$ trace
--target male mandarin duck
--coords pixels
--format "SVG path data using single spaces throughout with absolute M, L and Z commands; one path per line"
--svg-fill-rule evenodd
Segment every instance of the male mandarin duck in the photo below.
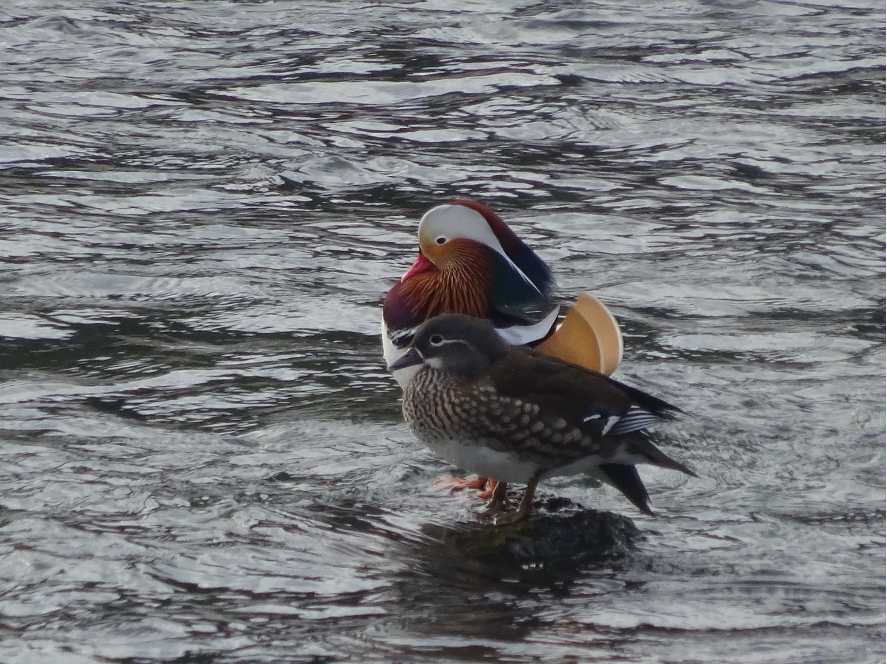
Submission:
M 418 231 L 420 251 L 415 263 L 385 297 L 383 308 L 382 335 L 384 355 L 389 364 L 405 351 L 417 327 L 427 319 L 441 313 L 458 313 L 491 320 L 502 338 L 514 345 L 537 345 L 540 351 L 607 374 L 612 373 L 621 360 L 623 350 L 621 333 L 617 322 L 604 305 L 588 294 L 582 294 L 559 326 L 555 327 L 560 308 L 553 298 L 554 281 L 549 267 L 490 208 L 476 201 L 455 200 L 431 209 L 421 219 Z M 416 368 L 393 372 L 403 389 Z
M 405 352 L 418 326 L 429 318 L 442 313 L 458 313 L 491 320 L 506 340 L 514 344 L 537 342 L 547 336 L 556 322 L 560 307 L 551 298 L 554 281 L 548 266 L 489 208 L 475 201 L 457 200 L 434 208 L 421 217 L 418 232 L 420 251 L 416 262 L 386 296 L 383 307 L 383 344 L 385 359 L 390 363 Z M 396 371 L 394 375 L 404 389 L 415 368 Z
M 496 524 L 513 523 L 529 516 L 537 482 L 553 476 L 569 475 L 611 465 L 634 468 L 636 464 L 646 463 L 696 476 L 689 468 L 660 451 L 645 434 L 648 427 L 660 421 L 672 419 L 680 410 L 662 400 L 601 374 L 524 347 L 507 345 L 490 321 L 457 314 L 442 314 L 419 326 L 409 350 L 392 363 L 390 370 L 417 369 L 404 392 L 403 415 L 414 433 L 440 456 L 454 464 L 497 481 L 488 511 Z M 506 482 L 527 483 L 526 492 L 517 510 L 505 510 Z M 645 499 L 640 508 L 651 514 Z
M 553 298 L 554 282 L 550 269 L 490 208 L 476 201 L 456 200 L 429 210 L 421 219 L 418 231 L 420 250 L 416 262 L 387 294 L 383 304 L 382 340 L 385 360 L 391 365 L 406 352 L 418 327 L 426 320 L 442 313 L 457 313 L 490 320 L 503 340 L 511 344 L 533 346 L 540 352 L 607 374 L 612 373 L 621 360 L 623 347 L 618 323 L 604 305 L 588 294 L 582 294 L 558 326 L 557 321 L 560 307 Z M 643 511 L 649 512 L 647 492 L 634 466 L 607 462 L 599 467 L 604 479 L 622 492 Z M 409 366 L 393 370 L 394 376 L 404 390 L 420 367 Z M 487 480 L 481 477 L 474 481 L 457 483 L 457 488 L 484 488 Z

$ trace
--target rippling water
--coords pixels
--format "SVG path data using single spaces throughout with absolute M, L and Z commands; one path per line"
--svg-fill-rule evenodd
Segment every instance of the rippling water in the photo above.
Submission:
M 0 8 L 0 271 L 0 557 L 0 659 L 4 662 L 300 662 L 377 661 L 884 662 L 884 7 L 872 2 L 443 2 L 97 2 L 9 1 Z M 645 537 L 626 558 L 549 575 L 476 560 L 451 538 L 475 522 L 475 501 L 434 489 L 432 480 L 453 471 L 418 444 L 401 421 L 396 386 L 383 369 L 377 336 L 381 297 L 414 259 L 416 222 L 425 209 L 456 194 L 489 203 L 555 267 L 563 297 L 590 289 L 610 304 L 627 332 L 622 378 L 675 402 L 693 415 L 660 431 L 661 446 L 699 471 L 699 480 L 646 470 L 659 519 L 645 518 L 614 492 L 575 478 L 548 482 L 547 491 L 632 516 Z

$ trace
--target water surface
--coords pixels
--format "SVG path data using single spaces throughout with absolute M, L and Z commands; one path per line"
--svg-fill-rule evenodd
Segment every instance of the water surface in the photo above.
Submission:
M 403 2 L 381 6 L 351 2 L 13 2 L 0 8 L 0 391 L 0 659 L 5 662 L 588 662 L 882 662 L 884 650 L 884 7 L 872 2 Z M 414 260 L 416 223 L 425 209 L 456 195 L 491 204 L 555 268 L 563 299 L 587 289 L 605 300 L 621 320 L 628 348 L 618 377 L 678 404 L 691 415 L 657 433 L 663 448 L 698 471 L 699 480 L 644 469 L 659 519 L 645 518 L 614 492 L 579 477 L 550 481 L 547 492 L 631 516 L 645 537 L 627 558 L 551 574 L 478 562 L 451 538 L 476 522 L 477 502 L 433 487 L 433 479 L 454 472 L 416 442 L 401 420 L 397 388 L 381 363 L 378 334 L 381 297 Z

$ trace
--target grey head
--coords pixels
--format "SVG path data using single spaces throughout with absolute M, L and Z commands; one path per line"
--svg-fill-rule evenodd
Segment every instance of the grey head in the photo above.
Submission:
M 494 327 L 489 321 L 458 314 L 443 314 L 428 320 L 419 327 L 407 354 L 394 361 L 389 367 L 391 371 L 419 364 L 423 364 L 446 373 L 469 379 L 479 375 L 508 351 L 509 345 L 500 338 Z

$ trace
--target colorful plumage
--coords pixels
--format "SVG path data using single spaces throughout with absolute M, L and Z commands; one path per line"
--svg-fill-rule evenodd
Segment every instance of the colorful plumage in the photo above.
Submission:
M 383 305 L 382 340 L 385 359 L 390 365 L 406 352 L 418 327 L 426 320 L 442 313 L 458 313 L 491 321 L 500 336 L 510 344 L 537 346 L 540 351 L 608 374 L 615 369 L 622 357 L 622 339 L 618 324 L 606 307 L 590 295 L 582 294 L 558 327 L 557 322 L 560 308 L 553 298 L 554 280 L 549 268 L 490 208 L 476 201 L 456 200 L 429 210 L 420 221 L 418 232 L 420 252 L 414 264 L 387 294 Z M 604 464 L 600 469 L 604 479 L 627 495 L 643 510 L 646 503 L 646 490 L 634 467 L 621 467 L 617 464 Z M 396 379 L 404 390 L 419 367 L 411 366 L 392 371 Z M 456 488 L 483 488 L 484 478 L 472 481 L 456 480 Z
M 390 364 L 407 347 L 417 327 L 427 319 L 441 313 L 458 313 L 491 320 L 500 332 L 510 343 L 523 344 L 540 341 L 549 333 L 556 322 L 559 308 L 552 298 L 554 281 L 547 265 L 488 207 L 473 201 L 458 200 L 434 208 L 424 215 L 419 226 L 420 254 L 413 266 L 387 294 L 383 306 L 383 345 L 386 359 Z M 395 372 L 395 377 L 404 388 L 410 372 Z

